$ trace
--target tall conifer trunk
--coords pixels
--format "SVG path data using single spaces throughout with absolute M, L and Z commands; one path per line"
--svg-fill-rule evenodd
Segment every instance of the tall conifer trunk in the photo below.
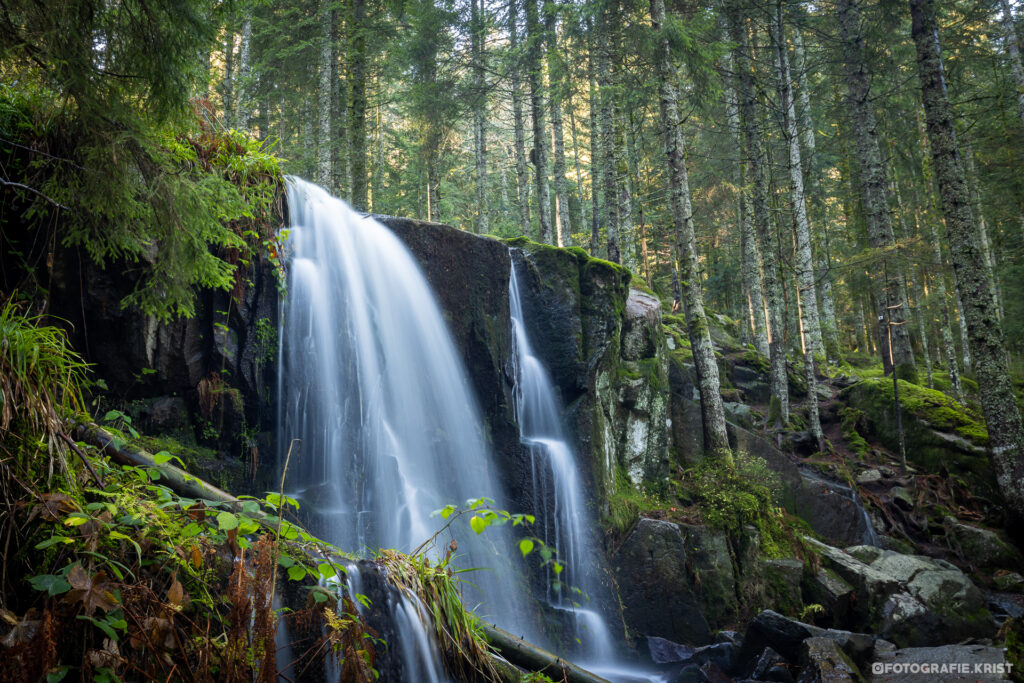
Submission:
M 669 196 L 674 228 L 674 248 L 679 266 L 682 297 L 692 351 L 698 378 L 706 448 L 711 454 L 731 461 L 724 409 L 720 393 L 720 380 L 704 308 L 690 201 L 690 194 L 680 123 L 677 83 L 678 77 L 667 36 L 660 34 L 658 38 L 658 69 L 661 121 L 669 173 Z M 652 23 L 655 32 L 661 32 L 665 21 L 664 0 L 650 0 Z
M 910 0 L 912 26 L 928 134 L 936 179 L 938 183 L 952 262 L 963 297 L 964 317 L 977 380 L 981 387 L 980 398 L 989 435 L 991 459 L 999 488 L 1016 522 L 1024 521 L 1024 425 L 1009 375 L 1008 358 L 995 304 L 985 267 L 978 226 L 971 210 L 970 196 L 956 136 L 953 112 L 947 93 L 940 49 L 938 27 L 933 0 Z
M 546 108 L 541 56 L 544 48 L 544 33 L 541 27 L 538 7 L 540 0 L 526 0 L 525 9 L 527 29 L 526 58 L 527 77 L 530 93 L 530 103 L 533 132 L 533 148 L 530 155 L 534 168 L 539 224 L 538 240 L 546 244 L 554 244 L 554 239 L 551 218 L 551 204 L 548 177 L 548 132 L 545 113 Z
M 837 0 L 837 10 L 842 36 L 844 61 L 852 128 L 856 142 L 856 158 L 861 195 L 871 248 L 881 251 L 892 249 L 895 243 L 889 211 L 889 190 L 880 151 L 874 110 L 870 97 L 870 89 L 857 0 Z M 878 322 L 878 345 L 886 372 L 894 371 L 901 378 L 916 381 L 917 376 L 909 331 L 906 324 L 908 312 L 900 262 L 882 254 L 882 263 L 875 269 L 885 274 L 885 282 L 876 286 L 876 318 Z M 889 357 L 889 340 L 890 329 L 892 340 L 892 363 Z

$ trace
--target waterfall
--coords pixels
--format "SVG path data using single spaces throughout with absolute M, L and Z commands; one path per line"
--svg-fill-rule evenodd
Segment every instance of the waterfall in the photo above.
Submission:
M 466 373 L 430 288 L 414 258 L 396 236 L 378 222 L 355 211 L 316 185 L 289 177 L 287 191 L 291 226 L 286 242 L 287 288 L 281 310 L 278 440 L 282 467 L 289 444 L 298 439 L 288 465 L 285 489 L 299 501 L 313 531 L 344 550 L 392 548 L 408 552 L 430 537 L 441 522 L 430 517 L 433 510 L 485 496 L 502 503 L 502 489 Z M 460 520 L 451 530 L 459 542 L 458 566 L 487 569 L 469 574 L 464 599 L 477 615 L 516 633 L 530 634 L 523 604 L 527 595 L 516 572 L 518 556 L 506 527 L 492 527 L 479 536 Z M 426 641 L 412 626 L 421 607 L 407 603 L 393 605 L 403 630 L 403 646 Z M 432 655 L 409 651 L 402 656 L 420 668 L 420 680 L 431 680 Z
M 509 290 L 510 311 L 515 343 L 515 380 L 516 414 L 522 443 L 530 454 L 537 532 L 544 542 L 555 549 L 564 570 L 555 577 L 549 575 L 548 601 L 551 607 L 571 614 L 581 648 L 580 664 L 612 681 L 661 681 L 661 676 L 648 674 L 617 659 L 611 634 L 599 606 L 611 604 L 611 593 L 603 587 L 598 574 L 601 566 L 600 552 L 587 532 L 597 526 L 589 512 L 576 459 L 563 425 L 562 412 L 550 376 L 531 346 L 522 305 L 522 294 L 518 272 L 522 258 L 518 250 L 512 250 Z

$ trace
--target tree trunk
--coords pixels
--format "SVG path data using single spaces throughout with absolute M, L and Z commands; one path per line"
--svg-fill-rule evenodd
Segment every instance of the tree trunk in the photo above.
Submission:
M 590 249 L 591 255 L 597 257 L 600 253 L 600 204 L 599 200 L 600 186 L 599 178 L 603 177 L 600 161 L 601 153 L 601 137 L 598 124 L 599 100 L 599 93 L 597 85 L 596 49 L 593 36 L 590 41 L 590 48 L 588 56 L 588 73 L 589 87 L 588 94 L 590 153 L 591 219 L 591 228 Z
M 565 78 L 566 66 L 559 51 L 557 25 L 557 3 L 546 4 L 545 20 L 547 47 L 547 62 L 550 85 L 549 97 L 553 138 L 553 173 L 556 204 L 555 217 L 556 244 L 562 246 L 571 241 L 571 223 L 567 187 L 562 102 L 566 86 Z
M 1013 78 L 1017 91 L 1017 98 L 1018 114 L 1024 124 L 1024 67 L 1022 63 L 1014 18 L 1009 0 L 1001 0 L 1002 17 L 1007 53 L 1009 57 Z
M 862 201 L 865 210 L 870 246 L 876 250 L 889 250 L 895 246 L 889 210 L 889 194 L 880 152 L 874 110 L 870 98 L 870 89 L 857 0 L 837 0 L 837 10 L 841 29 L 851 122 L 856 143 L 856 158 Z M 883 255 L 881 267 L 875 269 L 887 273 L 888 277 L 876 299 L 876 314 L 879 326 L 879 346 L 884 367 L 901 378 L 916 382 L 916 372 L 909 331 L 906 324 L 907 306 L 900 264 Z M 888 354 L 889 320 L 892 324 L 893 359 L 891 368 Z
M 234 94 L 234 52 L 235 34 L 229 27 L 224 43 L 224 67 L 222 87 L 223 111 L 223 125 L 228 128 L 232 127 L 234 116 L 235 101 Z
M 484 40 L 485 22 L 483 0 L 471 0 L 471 44 L 474 79 L 475 98 L 473 109 L 474 145 L 476 180 L 476 214 L 475 233 L 480 234 L 487 234 L 488 228 L 486 149 L 486 94 Z
M 540 24 L 538 7 L 540 0 L 526 0 L 525 9 L 527 29 L 526 58 L 528 83 L 530 92 L 530 103 L 533 132 L 533 147 L 530 156 L 535 169 L 535 180 L 539 219 L 539 228 L 538 241 L 547 244 L 554 244 L 554 238 L 551 220 L 550 193 L 548 179 L 548 134 L 545 114 L 544 91 L 541 56 L 544 46 L 544 35 Z
M 976 165 L 973 150 L 966 136 L 963 142 L 963 154 L 965 161 L 965 169 L 971 201 L 971 207 L 977 221 L 981 248 L 985 267 L 1000 321 L 1003 317 L 1003 309 L 1000 290 L 995 271 L 995 256 L 992 251 L 989 239 L 987 226 L 979 191 Z
M 332 163 L 334 159 L 333 149 L 334 141 L 332 128 L 333 84 L 336 77 L 336 69 L 333 37 L 334 33 L 333 28 L 335 13 L 331 7 L 333 3 L 329 0 L 321 5 L 321 41 L 319 75 L 318 110 L 319 118 L 317 152 L 317 183 L 330 192 L 335 190 L 332 186 L 334 174 Z
M 351 204 L 358 210 L 367 210 L 367 205 L 366 124 L 367 95 L 366 90 L 367 52 L 366 27 L 366 0 L 352 0 L 352 23 L 349 33 L 351 39 L 349 58 L 350 119 L 349 128 L 350 140 Z M 437 211 L 436 201 L 430 205 L 433 212 Z M 432 191 L 436 191 L 435 187 L 431 185 Z
M 817 302 L 813 258 L 810 239 L 810 226 L 807 215 L 803 181 L 802 160 L 782 13 L 782 5 L 780 1 L 776 6 L 776 17 L 773 25 L 776 45 L 779 92 L 782 103 L 784 131 L 789 153 L 790 197 L 793 210 L 793 223 L 796 245 L 795 269 L 800 295 L 800 327 L 803 338 L 803 349 L 808 386 L 809 430 L 817 442 L 820 450 L 824 450 L 824 439 L 819 417 L 815 364 L 823 360 L 824 352 Z
M 239 48 L 239 63 L 237 71 L 236 88 L 234 99 L 235 107 L 235 124 L 238 129 L 244 130 L 248 128 L 251 115 L 251 110 L 248 93 L 252 91 L 251 56 L 252 28 L 252 16 L 251 9 L 245 8 Z M 264 130 L 260 133 L 265 135 Z
M 602 11 L 597 28 L 597 76 L 600 102 L 598 114 L 601 144 L 600 164 L 603 178 L 604 212 L 608 260 L 616 263 L 620 262 L 618 207 L 619 207 L 619 190 L 617 181 L 615 131 L 613 123 L 613 85 L 611 67 L 611 42 L 610 37 L 611 25 L 614 21 L 611 9 L 606 6 Z
M 509 29 L 511 56 L 510 78 L 512 93 L 515 161 L 517 178 L 517 200 L 519 208 L 520 229 L 523 235 L 529 235 L 531 231 L 530 224 L 530 185 L 525 144 L 525 136 L 519 64 L 520 60 L 518 32 L 517 0 L 509 0 Z
M 578 128 L 576 122 L 575 109 L 570 100 L 570 105 L 568 109 L 570 122 L 570 129 L 573 147 L 576 187 L 576 196 L 577 200 L 575 204 L 576 211 L 570 213 L 572 234 L 581 234 L 585 228 L 584 206 L 584 192 L 582 178 L 582 168 L 580 157 L 578 139 Z M 570 245 L 576 241 L 570 240 Z
M 615 128 L 615 164 L 618 189 L 618 243 L 621 264 L 632 270 L 636 268 L 636 242 L 632 211 L 631 177 L 627 139 L 629 135 L 626 115 L 620 102 L 618 106 L 613 106 L 613 124 Z M 617 48 L 614 54 L 620 54 Z
M 737 212 L 739 224 L 741 252 L 741 272 L 744 296 L 744 317 L 750 329 L 755 349 L 764 356 L 769 356 L 766 318 L 761 276 L 761 262 L 751 217 L 749 191 L 747 184 L 746 164 L 742 158 L 738 158 L 735 171 L 738 190 L 737 197 Z M 727 80 L 725 91 L 728 117 L 733 145 L 736 150 L 742 150 L 742 137 L 740 119 L 735 90 Z M 730 72 L 734 71 L 732 55 L 726 54 L 727 67 Z
M 1024 520 L 1024 427 L 1009 374 L 1007 353 L 981 251 L 979 230 L 971 210 L 969 192 L 956 138 L 953 113 L 948 97 L 941 58 L 938 29 L 933 0 L 910 0 L 913 39 L 915 43 L 927 128 L 936 178 L 939 186 L 952 262 L 960 289 L 964 294 L 964 314 L 976 377 L 981 388 L 980 398 L 989 436 L 991 459 L 999 488 L 1015 521 Z
M 740 119 L 743 130 L 744 146 L 752 189 L 750 207 L 762 261 L 763 279 L 767 305 L 767 329 L 770 363 L 770 401 L 768 423 L 776 426 L 783 426 L 789 423 L 789 400 L 787 363 L 785 343 L 784 301 L 777 253 L 772 233 L 770 202 L 750 54 L 749 40 L 743 11 L 737 2 L 730 2 L 727 9 L 734 52 Z
M 679 267 L 684 308 L 699 385 L 706 449 L 714 455 L 732 462 L 720 389 L 719 375 L 704 309 L 691 208 L 687 171 L 684 160 L 677 87 L 678 75 L 667 35 L 659 35 L 657 54 L 661 118 L 669 175 L 669 193 L 674 229 L 674 246 Z M 665 19 L 664 0 L 650 0 L 652 24 L 656 33 L 661 33 Z

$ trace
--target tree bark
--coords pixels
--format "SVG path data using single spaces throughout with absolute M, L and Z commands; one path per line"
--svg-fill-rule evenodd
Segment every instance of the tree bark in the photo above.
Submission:
M 960 289 L 964 294 L 964 317 L 977 380 L 981 387 L 980 398 L 989 436 L 990 455 L 999 488 L 1015 521 L 1024 521 L 1024 427 L 1008 371 L 1008 358 L 992 292 L 985 272 L 978 227 L 970 205 L 970 197 L 956 137 L 952 107 L 948 98 L 940 50 L 938 27 L 933 0 L 910 0 L 913 37 L 916 49 L 919 76 L 934 170 L 939 187 L 951 258 Z
M 815 364 L 825 358 L 822 340 L 810 238 L 811 233 L 806 208 L 806 200 L 804 192 L 802 160 L 790 70 L 782 14 L 782 4 L 778 1 L 773 29 L 775 36 L 779 90 L 783 112 L 784 136 L 788 141 L 790 189 L 796 247 L 795 269 L 800 295 L 800 317 L 806 375 L 808 386 L 809 431 L 818 444 L 820 450 L 824 450 L 824 440 L 819 415 Z
M 486 82 L 485 78 L 486 58 L 484 51 L 484 41 L 485 21 L 483 0 L 471 0 L 471 47 L 475 88 L 473 111 L 474 146 L 476 181 L 476 212 L 475 233 L 486 235 L 488 228 L 486 145 Z
M 1001 0 L 1002 18 L 1006 47 L 1015 86 L 1017 90 L 1017 98 L 1018 114 L 1024 125 L 1024 74 L 1014 18 L 1009 0 Z
M 602 9 L 597 26 L 597 77 L 600 101 L 598 114 L 601 144 L 600 164 L 603 178 L 604 212 L 604 221 L 606 229 L 607 259 L 618 264 L 620 260 L 618 209 L 619 205 L 619 192 L 617 179 L 615 130 L 613 123 L 613 83 L 611 69 L 611 55 L 612 43 L 610 39 L 611 25 L 614 19 L 611 9 L 606 6 Z
M 740 234 L 741 256 L 741 273 L 744 295 L 744 316 L 750 329 L 755 349 L 764 356 L 769 356 L 768 337 L 766 331 L 767 325 L 761 275 L 761 262 L 751 217 L 749 190 L 747 183 L 746 162 L 738 157 L 735 171 L 738 190 L 737 197 L 737 210 Z M 735 88 L 727 81 L 725 91 L 728 118 L 734 147 L 738 150 L 742 150 L 742 134 Z M 728 71 L 735 72 L 731 54 L 726 54 Z
M 530 206 L 530 183 L 527 162 L 521 88 L 520 61 L 520 45 L 518 37 L 518 29 L 517 0 L 509 0 L 509 29 L 511 56 L 510 78 L 512 94 L 514 137 L 514 151 L 517 180 L 517 200 L 519 208 L 520 229 L 523 235 L 529 235 L 531 231 Z
M 544 37 L 539 18 L 539 0 L 525 0 L 527 32 L 526 54 L 527 76 L 530 93 L 530 103 L 533 133 L 533 148 L 530 155 L 534 168 L 539 220 L 539 228 L 538 241 L 547 244 L 554 244 L 554 237 L 551 220 L 550 193 L 548 178 L 548 134 L 545 114 L 544 89 L 541 57 L 544 47 Z
M 768 422 L 775 426 L 783 426 L 789 423 L 789 400 L 787 363 L 785 343 L 784 301 L 777 253 L 773 236 L 768 186 L 750 54 L 750 46 L 744 14 L 738 2 L 729 2 L 727 9 L 731 38 L 734 45 L 734 58 L 741 125 L 743 129 L 744 150 L 750 175 L 752 221 L 755 225 L 759 251 L 762 259 L 763 278 L 767 307 L 767 329 L 770 363 L 770 401 Z
M 239 63 L 237 73 L 235 99 L 235 126 L 242 131 L 248 129 L 251 115 L 251 110 L 248 93 L 252 91 L 251 54 L 252 30 L 252 12 L 250 8 L 246 8 L 244 12 L 239 50 Z
M 862 202 L 865 210 L 870 245 L 873 249 L 883 251 L 882 266 L 875 270 L 887 273 L 888 279 L 878 290 L 876 301 L 879 346 L 884 367 L 901 378 L 916 382 L 916 371 L 909 332 L 906 325 L 907 315 L 906 295 L 902 283 L 902 265 L 892 261 L 884 252 L 895 247 L 889 208 L 889 192 L 881 157 L 874 111 L 870 98 L 870 89 L 857 0 L 837 0 L 837 10 L 842 36 L 844 61 L 848 91 L 847 98 L 856 145 L 856 158 Z M 893 359 L 890 365 L 888 350 L 889 320 L 892 328 Z
M 367 191 L 366 140 L 366 112 L 367 104 L 366 81 L 367 62 L 366 17 L 366 0 L 352 0 L 352 24 L 349 31 L 350 40 L 349 69 L 350 108 L 349 127 L 350 140 L 351 204 L 358 210 L 366 210 L 368 201 Z M 431 206 L 432 212 L 436 212 L 437 208 L 435 201 Z M 432 191 L 437 189 L 431 185 Z
M 334 143 L 332 122 L 333 98 L 333 84 L 336 77 L 336 68 L 333 38 L 333 26 L 335 15 L 331 0 L 325 0 L 320 8 L 321 36 L 319 75 L 318 110 L 319 117 L 317 151 L 317 183 L 330 192 L 336 190 L 332 186 L 334 177 L 333 164 L 334 157 L 333 150 Z
M 669 174 L 669 193 L 674 229 L 674 247 L 680 271 L 680 283 L 691 348 L 698 377 L 706 450 L 715 456 L 732 461 L 720 388 L 720 379 L 703 304 L 687 173 L 684 157 L 677 88 L 678 74 L 667 35 L 661 34 L 665 20 L 664 0 L 650 0 L 652 25 L 658 36 L 658 71 L 661 121 Z
M 588 94 L 590 153 L 591 219 L 590 253 L 595 257 L 600 254 L 600 203 L 599 199 L 601 182 L 598 180 L 603 177 L 600 161 L 601 153 L 601 138 L 598 121 L 599 103 L 599 92 L 597 84 L 597 61 L 595 41 L 592 36 L 589 44 L 588 65 L 588 73 L 589 87 Z
M 545 21 L 547 48 L 547 63 L 550 85 L 549 99 L 553 140 L 553 176 L 556 206 L 554 214 L 556 242 L 558 246 L 563 246 L 571 240 L 566 238 L 571 235 L 571 224 L 566 176 L 566 169 L 562 103 L 566 87 L 565 76 L 566 67 L 558 48 L 557 3 L 546 4 Z

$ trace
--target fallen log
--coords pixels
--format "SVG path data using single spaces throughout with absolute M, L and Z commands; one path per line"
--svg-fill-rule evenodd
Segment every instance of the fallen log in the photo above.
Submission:
M 483 632 L 488 642 L 509 662 L 528 671 L 542 673 L 557 681 L 565 681 L 569 683 L 609 683 L 607 680 L 587 671 L 572 663 L 554 654 L 527 642 L 494 625 L 483 623 Z
M 241 507 L 241 501 L 232 495 L 169 463 L 157 463 L 152 454 L 128 443 L 93 423 L 77 424 L 76 431 L 76 438 L 95 446 L 119 464 L 157 469 L 160 473 L 161 482 L 180 495 L 190 498 L 200 498 L 229 504 L 236 507 Z

